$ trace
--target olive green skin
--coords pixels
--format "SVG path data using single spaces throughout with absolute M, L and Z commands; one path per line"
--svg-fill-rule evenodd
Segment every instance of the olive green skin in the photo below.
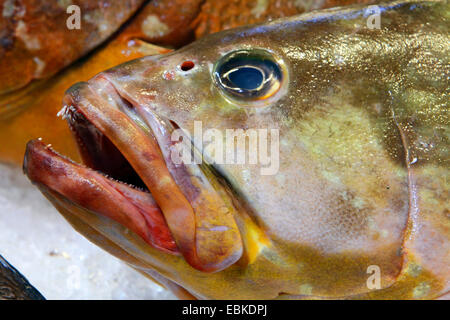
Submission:
M 276 175 L 260 175 L 260 165 L 214 165 L 229 190 L 229 199 L 240 209 L 236 219 L 243 239 L 244 253 L 239 262 L 217 273 L 205 273 L 194 269 L 179 256 L 171 256 L 154 249 L 118 224 L 61 199 L 48 190 L 44 192 L 75 228 L 94 242 L 148 275 L 174 289 L 174 282 L 199 299 L 341 298 L 364 299 L 377 298 L 422 299 L 443 297 L 449 288 L 450 270 L 450 232 L 448 200 L 448 152 L 449 122 L 448 118 L 449 62 L 449 7 L 446 1 L 399 1 L 381 6 L 381 29 L 367 27 L 368 16 L 374 13 L 361 6 L 321 11 L 268 23 L 212 34 L 172 54 L 135 60 L 102 73 L 131 101 L 144 105 L 192 133 L 194 121 L 202 121 L 203 129 L 254 128 L 279 129 L 280 149 L 280 168 Z M 252 103 L 230 99 L 214 81 L 212 74 L 215 63 L 230 51 L 255 48 L 269 50 L 281 66 L 284 80 L 279 91 L 268 99 Z M 382 288 L 374 289 L 369 285 L 371 274 L 369 266 L 379 266 Z M 178 67 L 185 60 L 194 61 L 195 67 L 186 73 Z

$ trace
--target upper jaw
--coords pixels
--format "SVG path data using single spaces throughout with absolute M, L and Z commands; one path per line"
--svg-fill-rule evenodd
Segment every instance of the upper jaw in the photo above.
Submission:
M 174 128 L 166 121 L 142 106 L 125 99 L 107 78 L 101 74 L 87 83 L 79 83 L 70 88 L 64 97 L 65 109 L 64 114 L 78 139 L 83 160 L 90 168 L 81 167 L 63 158 L 44 146 L 41 142 L 35 141 L 28 144 L 24 164 L 24 171 L 33 182 L 50 189 L 86 208 L 116 220 L 139 235 L 149 244 L 164 251 L 174 253 L 180 252 L 188 263 L 195 268 L 207 272 L 219 271 L 235 263 L 242 255 L 242 240 L 234 218 L 238 213 L 222 188 L 216 181 L 210 181 L 211 175 L 196 165 L 174 165 L 170 158 L 170 133 Z M 91 169 L 107 171 L 122 180 L 127 179 L 134 184 L 141 182 L 151 193 L 144 192 L 106 177 Z M 110 160 L 104 149 L 113 151 L 114 160 Z M 129 179 L 135 172 L 138 178 Z M 65 170 L 54 170 L 61 167 Z

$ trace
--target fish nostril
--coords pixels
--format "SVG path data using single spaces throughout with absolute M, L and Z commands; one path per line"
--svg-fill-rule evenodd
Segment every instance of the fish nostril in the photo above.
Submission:
M 181 65 L 180 67 L 182 71 L 188 71 L 192 69 L 195 65 L 193 61 L 184 61 Z
M 180 129 L 180 128 L 177 123 L 172 120 L 169 119 L 169 123 L 176 129 Z

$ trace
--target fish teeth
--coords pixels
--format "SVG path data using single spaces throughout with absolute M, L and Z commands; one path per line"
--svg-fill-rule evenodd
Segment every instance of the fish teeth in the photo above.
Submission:
M 149 191 L 140 187 L 118 180 L 103 172 L 99 170 L 94 169 L 87 166 L 83 163 L 78 163 L 67 157 L 54 150 L 50 144 L 46 146 L 46 147 L 52 150 L 56 154 L 74 164 L 86 169 L 93 170 L 103 176 L 109 180 L 125 185 L 133 189 L 143 192 L 147 192 Z M 72 105 L 64 105 L 61 110 L 57 113 L 57 117 L 61 117 L 63 120 L 67 120 L 70 130 L 75 131 L 74 125 L 76 118 L 80 116 L 77 108 Z M 77 143 L 80 147 L 84 147 L 84 142 L 80 137 L 76 136 Z
M 75 119 L 74 116 L 78 111 L 73 105 L 64 105 L 62 109 L 57 113 L 57 116 L 62 118 L 64 120 L 72 121 Z
M 60 118 L 64 119 L 66 111 L 67 105 L 64 105 L 61 110 L 57 113 L 57 117 L 62 117 Z

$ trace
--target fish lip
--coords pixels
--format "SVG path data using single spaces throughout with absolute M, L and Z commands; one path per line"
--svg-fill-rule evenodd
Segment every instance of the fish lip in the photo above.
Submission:
M 123 112 L 124 108 L 120 105 L 125 101 L 111 83 L 102 73 L 87 82 L 75 84 L 66 93 L 63 99 L 65 106 L 69 106 L 69 115 L 68 119 L 70 123 L 70 112 L 74 110 L 81 113 L 99 132 L 111 140 L 115 144 L 121 154 L 130 162 L 130 158 L 135 160 L 131 165 L 137 174 L 142 177 L 142 172 L 147 173 L 146 168 L 152 168 L 148 178 L 143 180 L 164 215 L 179 250 L 188 261 L 195 259 L 195 223 L 194 214 L 189 202 L 185 198 L 183 194 L 178 190 L 178 186 L 172 183 L 168 192 L 168 188 L 162 187 L 160 181 L 164 181 L 170 185 L 170 174 L 163 171 L 168 169 L 163 161 L 159 161 L 159 165 L 152 165 L 161 158 L 158 144 L 151 131 L 143 132 L 137 127 L 136 122 Z M 125 154 L 122 148 L 128 149 L 130 155 Z M 153 166 L 159 168 L 159 170 L 153 170 Z M 116 145 L 121 143 L 122 149 Z M 168 217 L 167 211 L 173 216 Z M 116 120 L 119 123 L 110 123 Z M 161 174 L 154 174 L 154 171 Z M 106 98 L 102 95 L 106 93 Z M 133 143 L 137 146 L 131 145 Z
M 130 185 L 125 182 L 116 180 L 106 174 L 101 170 L 90 168 L 83 159 L 81 163 L 77 163 L 53 150 L 50 145 L 45 145 L 41 138 L 28 142 L 22 167 L 24 174 L 28 176 L 32 183 L 38 186 L 41 190 L 46 189 L 52 190 L 52 194 L 56 194 L 70 201 L 83 208 L 95 213 L 99 213 L 115 220 L 141 236 L 146 243 L 166 253 L 179 255 L 180 253 L 163 217 L 162 221 L 156 221 L 157 223 L 161 224 L 160 228 L 166 243 L 161 244 L 153 241 L 147 236 L 142 228 L 134 228 L 130 223 L 126 224 L 112 217 L 100 212 L 87 208 L 78 201 L 73 201 L 71 198 L 55 189 L 54 185 L 44 182 L 40 171 L 46 167 L 53 167 L 49 162 L 65 162 L 69 169 L 72 167 L 86 169 L 83 173 L 78 172 L 74 173 L 81 178 L 93 175 L 95 177 L 90 177 L 94 182 L 100 184 L 104 187 L 109 183 L 118 184 L 123 189 L 134 194 L 131 196 L 118 198 L 116 202 L 129 203 L 134 204 L 134 195 L 138 193 L 145 193 L 150 199 L 154 201 L 149 191 L 141 189 L 138 186 Z M 75 100 L 80 98 L 79 91 L 86 88 L 90 89 L 89 83 L 84 82 L 76 84 L 69 89 L 64 97 L 64 102 L 71 102 L 70 106 L 66 104 L 58 114 L 60 116 L 68 122 L 69 126 L 73 129 L 71 122 L 74 114 L 77 113 L 88 119 L 87 113 L 83 110 L 82 105 L 75 102 Z M 78 146 L 81 146 L 80 140 L 76 139 Z M 96 128 L 103 134 L 102 130 L 97 127 Z M 42 162 L 42 166 L 36 164 Z M 61 176 L 67 178 L 63 173 Z M 105 193 L 110 192 L 106 189 Z M 151 221 L 154 225 L 155 221 Z M 151 226 L 147 225 L 148 229 Z M 155 204 L 158 209 L 160 208 Z
M 59 114 L 70 121 L 71 112 L 75 111 L 81 114 L 102 134 L 111 140 L 146 184 L 162 213 L 179 252 L 190 265 L 196 269 L 205 272 L 214 272 L 221 271 L 239 260 L 243 252 L 242 241 L 239 230 L 233 217 L 233 211 L 225 213 L 220 213 L 215 205 L 212 213 L 216 220 L 205 220 L 204 213 L 200 221 L 217 221 L 218 224 L 209 224 L 210 228 L 202 228 L 203 222 L 197 227 L 195 215 L 191 203 L 182 192 L 178 184 L 174 182 L 163 157 L 163 166 L 152 165 L 162 157 L 160 147 L 152 130 L 144 131 L 126 114 L 116 105 L 124 102 L 124 98 L 106 77 L 104 72 L 87 82 L 75 84 L 67 91 L 63 101 L 66 107 Z M 30 174 L 27 162 L 30 155 L 29 150 L 33 150 L 33 144 L 27 150 L 24 164 L 24 170 L 31 180 L 35 180 Z M 223 235 L 225 243 L 217 242 L 216 235 L 213 236 L 214 241 L 204 240 L 208 237 L 208 232 Z M 214 225 L 232 226 L 230 229 L 216 231 Z M 200 240 L 196 240 L 196 232 L 200 232 Z M 218 214 L 227 217 L 216 219 Z M 157 177 L 149 176 L 149 172 Z M 163 186 L 155 185 L 155 181 Z M 171 181 L 164 180 L 167 176 Z M 230 216 L 233 221 L 230 225 Z M 167 171 L 166 177 L 163 170 Z M 197 241 L 203 243 L 199 245 Z M 163 180 L 164 184 L 159 183 Z

